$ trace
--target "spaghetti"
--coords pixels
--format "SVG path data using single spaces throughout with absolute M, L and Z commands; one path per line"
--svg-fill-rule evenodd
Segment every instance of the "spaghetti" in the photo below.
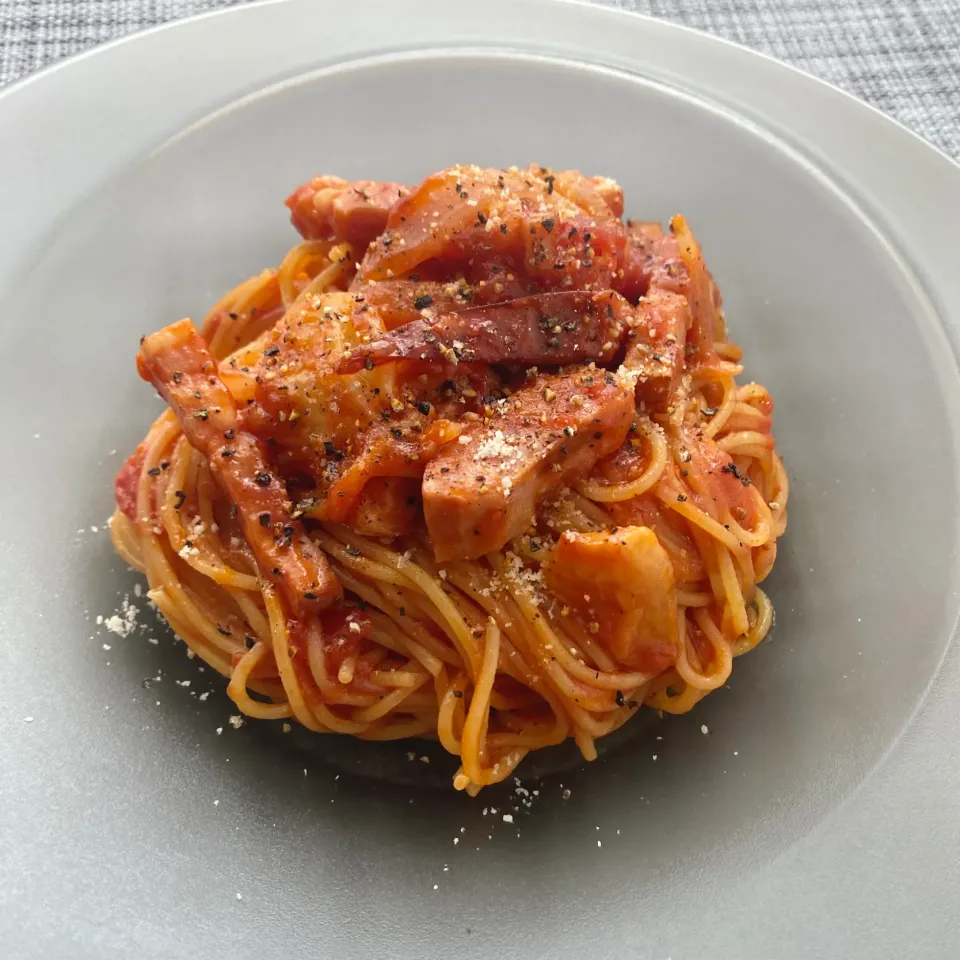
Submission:
M 417 188 L 321 177 L 298 189 L 287 202 L 303 238 L 278 266 L 242 283 L 213 307 L 198 332 L 185 320 L 143 339 L 137 367 L 169 403 L 117 477 L 112 539 L 121 557 L 147 575 L 150 599 L 192 651 L 229 679 L 228 692 L 243 714 L 260 719 L 294 718 L 310 730 L 373 739 L 433 737 L 461 761 L 453 785 L 472 794 L 509 776 L 528 752 L 573 737 L 587 760 L 596 757 L 595 740 L 622 726 L 641 706 L 683 713 L 728 679 L 734 658 L 756 647 L 771 627 L 772 606 L 759 585 L 770 571 L 786 521 L 788 482 L 771 435 L 772 402 L 765 387 L 739 383 L 741 350 L 727 339 L 720 298 L 688 226 L 677 216 L 666 233 L 657 224 L 622 222 L 622 195 L 614 181 L 541 168 L 494 170 L 466 167 L 436 173 Z

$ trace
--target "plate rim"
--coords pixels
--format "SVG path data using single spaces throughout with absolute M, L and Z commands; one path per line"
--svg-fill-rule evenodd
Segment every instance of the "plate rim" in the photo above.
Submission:
M 648 30 L 687 38 L 686 42 L 708 49 L 725 51 L 723 56 L 735 60 L 744 58 L 781 77 L 791 76 L 790 84 L 798 84 L 797 97 L 802 99 L 804 89 L 827 94 L 841 104 L 848 117 L 871 116 L 874 126 L 862 131 L 863 140 L 879 139 L 894 143 L 901 152 L 917 158 L 940 178 L 951 182 L 951 193 L 955 194 L 960 210 L 960 163 L 902 123 L 833 84 L 763 53 L 695 29 L 622 10 L 596 6 L 583 0 L 487 0 L 487 9 L 497 9 L 502 28 L 506 30 L 511 20 L 521 21 L 528 13 L 562 7 L 572 12 L 570 16 L 619 24 L 625 33 Z M 43 97 L 56 93 L 56 85 L 66 86 L 73 97 L 81 96 L 82 83 L 64 84 L 63 77 L 72 78 L 77 70 L 90 69 L 83 65 L 106 65 L 118 50 L 126 51 L 151 38 L 176 45 L 181 32 L 213 24 L 229 19 L 238 22 L 268 11 L 322 6 L 307 0 L 257 0 L 251 4 L 210 11 L 187 18 L 166 23 L 113 40 L 47 66 L 16 81 L 0 91 L 0 125 L 14 102 L 26 92 L 39 90 Z M 922 280 L 924 291 L 933 297 L 943 334 L 950 345 L 951 364 L 956 374 L 960 329 L 960 281 L 953 277 L 953 284 L 944 282 L 942 270 L 931 275 L 924 269 L 915 274 Z M 918 714 L 925 711 L 935 691 L 942 697 L 945 689 L 943 678 L 948 669 L 953 674 L 958 673 L 957 626 L 955 622 L 937 670 L 918 703 L 908 724 L 913 728 Z M 904 219 L 899 207 L 902 198 L 877 198 L 877 186 L 866 189 L 866 210 L 872 222 L 877 204 L 884 235 Z M 879 759 L 874 771 L 827 817 L 835 819 L 845 807 L 848 814 L 852 799 L 861 795 L 880 767 L 890 764 L 891 756 L 902 749 L 903 733 Z M 253 89 L 262 89 L 307 71 L 298 69 L 293 73 L 275 76 L 258 81 Z M 581 63 L 624 69 L 624 65 L 590 57 L 591 50 L 584 47 Z M 443 0 L 404 0 L 407 7 L 443 9 Z M 841 174 L 845 176 L 858 164 L 848 156 L 838 159 Z M 378 6 L 375 0 L 354 0 L 354 8 L 376 11 Z M 184 126 L 227 104 L 221 104 L 184 118 Z M 912 272 L 916 272 L 915 248 L 912 242 L 904 251 Z M 821 833 L 819 826 L 814 828 L 802 844 L 808 848 Z M 119 101 L 130 97 L 123 84 L 114 84 Z M 95 183 L 76 193 L 73 203 L 77 202 L 99 184 Z M 0 239 L 0 275 L 8 261 Z M 252 91 L 244 86 L 234 95 L 239 99 Z M 549 34 L 550 18 L 544 17 L 540 25 Z M 152 138 L 157 147 L 167 140 L 166 135 Z M 359 53 L 343 57 L 341 62 L 360 58 Z M 34 125 L 43 125 L 44 117 L 33 116 Z M 0 172 L 8 163 L 0 155 Z M 559 51 L 541 50 L 551 55 L 564 55 Z M 826 169 L 832 175 L 835 169 L 832 162 Z M 951 204 L 943 202 L 942 210 L 948 211 Z M 149 82 L 162 84 L 161 77 Z M 136 150 L 134 156 L 142 155 L 144 150 Z M 50 94 L 43 94 L 44 88 L 50 88 Z M 642 55 L 638 54 L 637 61 L 642 64 Z M 50 220 L 43 219 L 46 229 Z
M 793 73 L 807 82 L 813 82 L 850 101 L 859 109 L 866 109 L 879 118 L 891 124 L 937 154 L 960 170 L 960 159 L 955 159 L 940 146 L 927 139 L 902 121 L 835 83 L 773 55 L 728 38 L 691 25 L 678 23 L 635 10 L 607 6 L 600 0 L 522 0 L 545 8 L 550 3 L 559 4 L 597 14 L 655 24 L 727 47 Z M 115 48 L 144 38 L 198 22 L 228 16 L 250 10 L 298 2 L 298 0 L 250 0 L 246 3 L 211 9 L 168 20 L 115 37 L 43 65 L 0 87 L 0 110 L 4 109 L 4 100 L 37 81 L 44 80 L 60 70 L 73 67 L 80 62 L 101 54 L 107 54 Z M 314 0 L 319 5 L 330 0 Z M 354 0 L 362 4 L 368 0 Z

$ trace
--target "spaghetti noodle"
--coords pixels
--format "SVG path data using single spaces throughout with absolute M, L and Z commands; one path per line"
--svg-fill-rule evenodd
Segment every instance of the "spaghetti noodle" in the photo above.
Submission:
M 294 718 L 310 730 L 376 740 L 432 736 L 461 761 L 453 785 L 472 794 L 509 776 L 528 752 L 573 737 L 587 760 L 596 757 L 595 741 L 625 723 L 642 705 L 679 714 L 728 680 L 733 658 L 754 648 L 770 629 L 773 608 L 758 584 L 769 574 L 786 521 L 788 482 L 771 435 L 772 399 L 758 383 L 739 385 L 741 350 L 727 339 L 720 298 L 686 222 L 677 216 L 666 233 L 655 224 L 622 222 L 622 195 L 614 181 L 541 168 L 494 170 L 466 167 L 436 173 L 417 188 L 321 176 L 287 200 L 303 239 L 278 266 L 242 283 L 215 305 L 198 331 L 185 320 L 143 339 L 137 367 L 169 403 L 117 477 L 112 539 L 122 558 L 147 575 L 150 599 L 192 651 L 229 679 L 228 692 L 243 714 L 262 719 Z

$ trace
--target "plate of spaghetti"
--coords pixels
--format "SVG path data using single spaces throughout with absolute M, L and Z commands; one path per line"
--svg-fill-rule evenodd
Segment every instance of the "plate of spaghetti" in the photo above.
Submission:
M 836 956 L 937 955 L 955 939 L 957 738 L 960 505 L 960 288 L 952 250 L 960 183 L 956 165 L 881 115 L 812 79 L 726 43 L 639 17 L 552 0 L 485 0 L 480 16 L 437 0 L 331 5 L 292 0 L 242 6 L 119 42 L 0 93 L 0 177 L 4 443 L 0 559 L 0 810 L 0 940 L 10 957 L 296 957 L 690 957 Z
M 769 631 L 773 607 L 759 584 L 773 568 L 777 539 L 786 528 L 788 481 L 771 433 L 773 403 L 765 386 L 739 382 L 742 352 L 727 336 L 721 297 L 686 219 L 623 222 L 624 192 L 613 179 L 535 165 L 524 169 L 457 166 L 432 174 L 416 186 L 318 175 L 286 200 L 302 240 L 272 269 L 249 279 L 221 298 L 199 326 L 183 318 L 142 339 L 136 367 L 168 405 L 117 475 L 111 535 L 118 554 L 148 577 L 150 598 L 192 651 L 228 679 L 228 694 L 245 716 L 295 720 L 310 730 L 380 740 L 433 736 L 459 761 L 452 785 L 471 794 L 510 777 L 528 752 L 573 738 L 587 761 L 596 758 L 595 740 L 619 728 L 642 706 L 682 714 L 730 678 L 733 658 L 754 648 Z

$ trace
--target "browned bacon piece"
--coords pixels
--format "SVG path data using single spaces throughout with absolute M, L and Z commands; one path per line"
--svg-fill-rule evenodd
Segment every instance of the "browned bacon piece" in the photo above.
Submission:
M 648 411 L 663 412 L 667 410 L 679 384 L 683 372 L 686 335 L 690 324 L 690 313 L 686 297 L 671 292 L 654 289 L 636 306 L 635 320 L 628 334 L 628 346 L 623 365 L 630 372 L 637 375 L 636 401 Z
M 291 212 L 292 223 L 305 239 L 334 239 L 351 243 L 357 257 L 362 256 L 367 247 L 384 229 L 390 209 L 400 198 L 409 194 L 409 188 L 396 183 L 364 180 L 352 182 L 333 176 L 320 176 L 297 188 L 285 202 Z
M 553 176 L 555 191 L 573 202 L 590 215 L 600 217 L 620 217 L 623 212 L 623 191 L 619 184 L 611 178 L 600 176 L 585 177 L 577 171 L 561 171 Z
M 472 305 L 474 291 L 464 283 L 451 283 L 426 282 L 403 279 L 354 284 L 351 291 L 362 309 L 374 311 L 388 331 L 420 319 L 426 315 L 432 316 L 469 309 Z
M 712 345 L 721 325 L 719 310 L 721 299 L 712 277 L 703 260 L 701 249 L 685 219 L 678 215 L 671 220 L 670 233 L 664 233 L 659 224 L 647 222 L 630 222 L 627 228 L 627 241 L 622 266 L 614 280 L 613 287 L 631 302 L 655 291 L 665 291 L 685 296 L 689 304 L 690 318 L 688 338 L 691 349 L 688 361 L 695 363 L 707 360 L 712 353 Z
M 422 489 L 426 524 L 437 560 L 470 559 L 498 550 L 532 523 L 538 500 L 550 490 L 584 476 L 598 459 L 617 449 L 624 441 L 636 409 L 631 388 L 619 378 L 596 368 L 586 369 L 560 377 L 544 375 L 497 405 L 497 416 L 467 428 L 457 441 L 446 446 L 426 467 Z
M 190 320 L 183 319 L 143 339 L 137 361 L 139 375 L 151 382 L 179 419 L 185 435 L 192 446 L 207 458 L 211 470 L 232 502 L 236 504 L 246 538 L 256 558 L 262 578 L 275 582 L 296 616 L 307 617 L 330 605 L 343 591 L 323 554 L 307 536 L 298 522 L 290 519 L 285 503 L 290 499 L 281 480 L 272 474 L 261 441 L 241 427 L 232 396 L 218 375 L 217 363 Z
M 592 533 L 564 532 L 545 566 L 545 580 L 551 591 L 586 624 L 595 624 L 598 642 L 621 664 L 655 676 L 675 663 L 679 642 L 675 578 L 670 558 L 651 529 L 644 526 L 625 526 L 613 530 Z
M 722 326 L 719 313 L 720 297 L 711 275 L 704 262 L 701 249 L 683 216 L 675 215 L 671 222 L 671 230 L 676 239 L 679 252 L 689 278 L 685 289 L 681 291 L 688 300 L 691 318 L 689 341 L 692 348 L 690 360 L 695 363 L 705 361 L 713 354 L 713 343 Z
M 459 275 L 476 284 L 478 302 L 486 302 L 517 281 L 528 281 L 537 290 L 607 290 L 620 263 L 625 237 L 623 226 L 597 188 L 574 171 L 555 176 L 545 168 L 498 170 L 456 166 L 429 177 L 391 210 L 384 232 L 368 250 L 359 268 L 362 280 L 386 280 L 440 266 L 446 277 Z M 569 180 L 567 191 L 589 206 L 589 210 L 564 195 L 557 187 L 559 176 Z M 484 275 L 492 264 L 501 271 L 498 277 Z
M 365 485 L 350 525 L 357 533 L 367 536 L 392 537 L 411 532 L 416 525 L 420 503 L 420 477 L 388 477 L 374 477 Z
M 688 279 L 688 273 L 680 252 L 676 237 L 671 233 L 665 233 L 659 223 L 650 221 L 628 221 L 626 229 L 626 242 L 621 267 L 614 280 L 613 287 L 632 303 L 655 287 L 684 295 Z
M 115 477 L 115 500 L 119 509 L 134 523 L 137 519 L 136 511 L 137 505 L 138 485 L 145 457 L 145 444 L 141 443 L 125 462 Z
M 608 362 L 614 357 L 633 309 L 622 297 L 610 291 L 593 294 L 580 291 L 573 291 L 529 296 L 501 304 L 467 310 L 430 319 L 423 318 L 395 329 L 374 341 L 356 348 L 340 363 L 339 372 L 346 373 L 400 359 L 411 362 L 415 367 L 435 368 L 464 361 L 469 362 L 554 366 L 589 360 Z

